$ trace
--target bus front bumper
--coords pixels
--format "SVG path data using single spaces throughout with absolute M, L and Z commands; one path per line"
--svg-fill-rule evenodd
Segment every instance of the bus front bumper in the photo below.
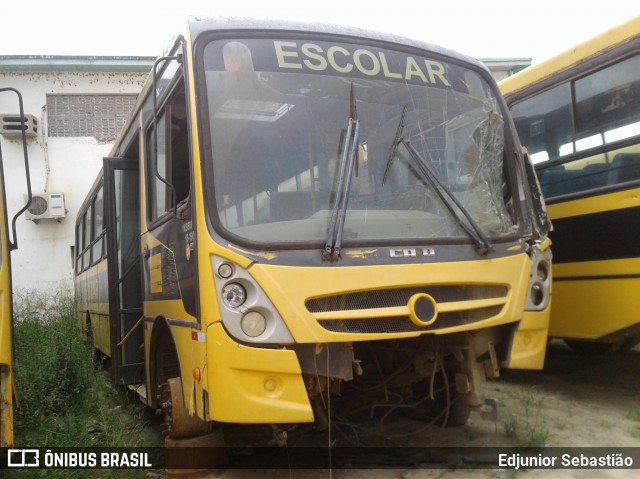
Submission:
M 549 306 L 546 310 L 538 312 L 528 311 L 524 312 L 522 321 L 519 324 L 513 339 L 509 363 L 507 367 L 510 369 L 520 369 L 541 370 L 544 365 L 548 336 L 549 312 Z
M 209 418 L 215 421 L 237 423 L 296 423 L 313 422 L 314 418 L 297 357 L 294 351 L 279 349 L 256 348 L 239 344 L 227 335 L 221 323 L 214 323 L 207 330 L 207 357 L 209 412 Z

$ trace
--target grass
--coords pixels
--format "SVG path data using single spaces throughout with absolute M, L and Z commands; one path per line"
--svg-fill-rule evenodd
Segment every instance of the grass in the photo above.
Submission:
M 627 419 L 629 419 L 636 422 L 640 422 L 640 406 L 630 410 L 627 414 Z
M 514 446 L 521 448 L 540 448 L 545 446 L 549 437 L 549 430 L 544 423 L 544 419 L 542 413 L 543 406 L 542 399 L 536 399 L 535 394 L 535 388 L 531 388 L 518 399 L 519 406 L 516 410 L 517 412 L 508 420 L 504 422 L 504 427 L 505 435 L 510 439 Z
M 640 407 L 635 407 L 627 413 L 626 418 L 632 421 L 631 426 L 629 430 L 630 435 L 635 438 L 640 438 Z
M 19 410 L 15 415 L 15 447 L 63 448 L 102 447 L 154 447 L 162 445 L 160 438 L 149 426 L 144 407 L 139 401 L 125 392 L 112 387 L 108 373 L 102 369 L 94 354 L 93 348 L 82 340 L 73 316 L 73 297 L 65 292 L 49 296 L 32 292 L 20 292 L 14 295 L 15 341 L 15 372 Z M 8 477 L 52 477 L 75 478 L 146 477 L 147 472 L 131 470 L 89 470 L 61 469 L 51 470 L 39 469 L 4 471 L 13 473 Z

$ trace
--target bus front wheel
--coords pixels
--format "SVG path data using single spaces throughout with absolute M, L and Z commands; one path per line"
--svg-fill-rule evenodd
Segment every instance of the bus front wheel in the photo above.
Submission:
M 156 405 L 159 413 L 164 415 L 165 429 L 168 436 L 174 439 L 184 438 L 206 434 L 210 429 L 210 423 L 201 419 L 195 414 L 191 415 L 185 405 L 178 357 L 175 345 L 168 327 L 163 323 L 159 323 L 154 358 L 154 378 Z
M 161 410 L 164 414 L 169 437 L 173 439 L 192 437 L 207 434 L 210 430 L 212 423 L 202 420 L 195 414 L 190 414 L 184 404 L 182 384 L 180 377 L 169 378 L 166 382 L 159 385 L 159 405 Z

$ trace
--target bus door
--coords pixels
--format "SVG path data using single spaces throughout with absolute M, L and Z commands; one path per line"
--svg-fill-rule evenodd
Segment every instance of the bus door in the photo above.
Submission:
M 139 179 L 138 162 L 119 158 L 104 158 L 104 187 L 107 242 L 109 298 L 109 311 L 112 377 L 114 384 L 126 385 L 143 383 L 145 376 L 143 343 L 143 312 L 142 307 L 140 263 L 139 210 Z

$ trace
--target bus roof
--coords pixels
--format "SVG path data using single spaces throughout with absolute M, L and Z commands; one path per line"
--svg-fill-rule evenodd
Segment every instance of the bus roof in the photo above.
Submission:
M 525 88 L 538 83 L 556 74 L 564 71 L 587 60 L 595 55 L 603 53 L 627 42 L 640 35 L 640 15 L 577 45 L 563 52 L 540 63 L 531 66 L 499 82 L 500 90 L 505 97 L 513 94 Z
M 431 51 L 435 53 L 465 62 L 470 62 L 483 69 L 489 71 L 483 63 L 474 58 L 439 46 L 395 35 L 351 27 L 319 23 L 233 17 L 213 17 L 209 18 L 197 17 L 189 17 L 187 22 L 192 42 L 196 42 L 197 37 L 211 31 L 236 31 L 247 30 L 253 32 L 259 31 L 270 32 L 280 31 L 289 33 L 293 32 L 338 35 L 355 38 L 392 43 Z

